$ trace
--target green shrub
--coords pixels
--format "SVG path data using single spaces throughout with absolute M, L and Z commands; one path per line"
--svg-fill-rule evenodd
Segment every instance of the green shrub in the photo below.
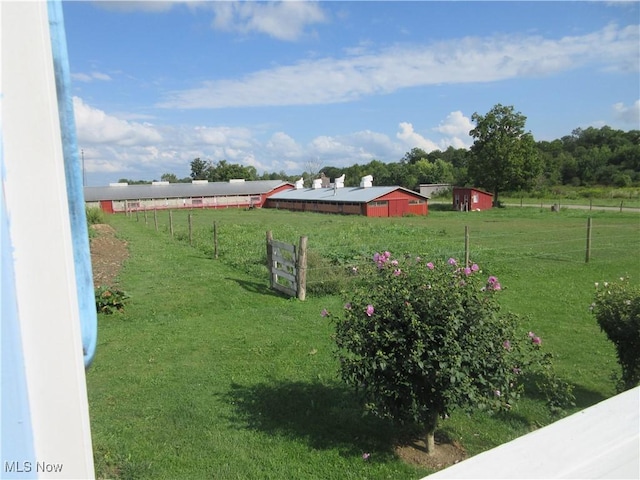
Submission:
M 129 297 L 125 292 L 113 287 L 100 286 L 95 289 L 96 308 L 98 313 L 113 314 L 113 313 L 123 311 L 125 306 L 126 301 Z
M 628 279 L 621 278 L 619 282 L 606 282 L 602 285 L 596 284 L 595 300 L 591 308 L 601 329 L 615 346 L 618 360 L 622 370 L 622 375 L 617 386 L 619 391 L 630 389 L 640 384 L 640 287 L 629 286 Z
M 570 405 L 573 400 L 570 387 L 555 376 L 551 362 L 551 355 L 542 351 L 542 340 L 532 332 L 518 332 L 519 319 L 515 315 L 501 314 L 496 296 L 502 288 L 497 278 L 483 274 L 477 265 L 459 266 L 455 259 L 434 263 L 411 257 L 395 260 L 387 252 L 374 255 L 374 264 L 359 273 L 359 283 L 348 297 L 343 313 L 336 318 L 336 340 L 342 378 L 363 396 L 367 409 L 377 415 L 405 424 L 419 424 L 426 430 L 426 442 L 429 452 L 433 445 L 433 436 L 439 419 L 458 407 L 469 409 L 509 409 L 512 401 L 520 395 L 527 379 L 535 382 L 555 410 Z M 323 316 L 332 315 L 324 310 Z
M 88 225 L 100 224 L 105 223 L 105 219 L 104 212 L 100 208 L 94 207 L 90 207 L 92 208 L 86 207 L 86 216 Z

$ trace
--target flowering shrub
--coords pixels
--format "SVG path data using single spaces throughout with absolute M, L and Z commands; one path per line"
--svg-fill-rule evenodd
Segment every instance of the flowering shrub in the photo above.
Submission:
M 605 332 L 610 341 L 614 343 L 617 353 L 618 362 L 622 369 L 622 376 L 618 384 L 618 390 L 621 391 L 632 388 L 640 384 L 640 287 L 634 287 L 629 284 L 627 279 L 621 278 L 619 282 L 606 283 L 602 285 L 596 284 L 595 300 L 591 308 L 601 329 Z
M 531 379 L 547 394 L 551 405 L 558 408 L 572 401 L 571 389 L 553 376 L 550 354 L 542 353 L 542 340 L 533 332 L 517 334 L 518 318 L 513 315 L 501 315 L 496 296 L 503 288 L 495 276 L 486 276 L 476 264 L 461 267 L 453 257 L 446 262 L 425 262 L 419 258 L 394 259 L 389 252 L 374 254 L 372 268 L 361 268 L 360 282 L 354 289 L 342 314 L 336 317 L 336 340 L 342 378 L 364 396 L 367 409 L 380 416 L 390 418 L 401 423 L 417 423 L 425 426 L 428 449 L 433 447 L 433 437 L 439 417 L 449 414 L 455 407 L 495 409 L 509 409 L 512 401 L 521 394 L 526 379 Z M 325 309 L 322 315 L 331 316 Z

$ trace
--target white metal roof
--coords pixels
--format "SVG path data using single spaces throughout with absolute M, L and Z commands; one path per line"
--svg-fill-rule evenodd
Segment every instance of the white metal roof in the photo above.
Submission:
M 295 189 L 279 192 L 269 197 L 274 200 L 314 201 L 325 202 L 344 202 L 367 203 L 394 191 L 400 190 L 419 198 L 427 200 L 427 197 L 416 192 L 397 186 L 374 186 L 365 188 L 361 187 L 325 188 L 312 189 L 314 188 Z
M 116 200 L 129 200 L 163 198 L 182 198 L 233 195 L 256 195 L 270 192 L 283 185 L 292 185 L 291 183 L 280 180 L 265 180 L 261 181 L 225 182 L 155 184 L 110 186 L 102 187 L 84 187 L 85 201 Z
M 424 479 L 552 479 L 556 478 L 597 479 L 640 479 L 640 387 L 636 387 L 554 423 L 426 477 Z

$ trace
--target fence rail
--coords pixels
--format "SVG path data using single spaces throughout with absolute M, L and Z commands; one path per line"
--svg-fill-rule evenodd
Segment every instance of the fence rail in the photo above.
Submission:
M 267 255 L 267 264 L 269 269 L 270 283 L 272 288 L 293 297 L 297 297 L 300 300 L 305 300 L 306 296 L 306 274 L 307 264 L 306 259 L 307 241 L 307 237 L 301 237 L 298 246 L 275 240 L 274 239 L 271 231 L 266 231 Z

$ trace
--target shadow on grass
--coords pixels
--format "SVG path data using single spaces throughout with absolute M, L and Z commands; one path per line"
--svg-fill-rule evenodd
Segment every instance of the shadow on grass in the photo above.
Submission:
M 587 408 L 598 403 L 602 402 L 608 398 L 600 392 L 588 389 L 580 385 L 573 384 L 573 393 L 575 397 L 575 402 L 576 406 L 582 409 Z
M 275 296 L 276 297 L 287 298 L 287 296 L 280 292 L 276 290 L 272 289 L 266 284 L 258 282 L 243 280 L 236 278 L 232 278 L 228 277 L 224 279 L 236 282 L 240 287 L 249 292 L 261 295 Z
M 370 415 L 363 415 L 363 409 L 350 391 L 337 385 L 330 386 L 317 383 L 282 382 L 274 384 L 260 384 L 248 386 L 233 384 L 227 398 L 235 407 L 232 421 L 240 428 L 246 428 L 305 442 L 314 449 L 338 449 L 341 455 L 351 456 L 374 451 L 392 459 L 394 442 L 402 433 L 389 423 Z

